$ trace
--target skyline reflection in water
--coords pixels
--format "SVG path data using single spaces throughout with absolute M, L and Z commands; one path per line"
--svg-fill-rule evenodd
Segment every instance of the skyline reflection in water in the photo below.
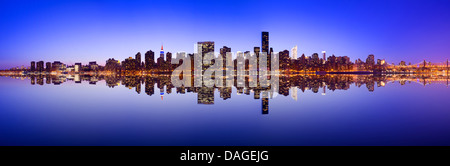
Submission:
M 257 88 L 246 87 L 241 89 L 235 87 L 225 88 L 171 88 L 170 77 L 133 77 L 77 76 L 59 75 L 61 76 L 42 75 L 33 79 L 29 77 L 14 77 L 22 80 L 0 77 L 0 88 L 2 92 L 0 123 L 0 142 L 4 145 L 449 145 L 450 133 L 450 119 L 447 101 L 450 96 L 448 86 L 448 77 L 435 75 L 396 75 L 384 76 L 362 75 L 310 75 L 280 76 L 279 89 L 271 97 L 269 92 L 266 100 Z M 264 104 L 267 104 L 267 116 L 259 116 L 264 113 Z
M 371 75 L 359 74 L 318 75 L 314 74 L 306 75 L 278 75 L 279 85 L 275 90 L 270 87 L 261 87 L 258 81 L 257 87 L 249 87 L 251 80 L 247 75 L 244 80 L 244 87 L 237 87 L 238 82 L 235 76 L 233 85 L 236 89 L 237 95 L 253 95 L 253 99 L 261 99 L 262 106 L 261 110 L 262 114 L 269 114 L 269 101 L 268 99 L 278 95 L 289 96 L 294 100 L 298 100 L 297 91 L 305 92 L 307 90 L 324 95 L 326 95 L 326 91 L 344 90 L 348 90 L 353 83 L 358 87 L 366 87 L 369 92 L 373 92 L 375 87 L 383 87 L 390 82 L 398 81 L 402 85 L 409 83 L 417 83 L 425 86 L 429 84 L 442 84 L 448 87 L 448 76 L 444 75 L 418 75 L 414 74 L 408 75 Z M 96 85 L 98 81 L 105 80 L 107 86 L 111 88 L 122 85 L 129 89 L 133 89 L 139 94 L 143 91 L 150 96 L 155 95 L 155 87 L 160 90 L 156 92 L 160 95 L 163 101 L 164 94 L 171 94 L 173 89 L 177 94 L 196 93 L 198 104 L 214 104 L 215 99 L 214 94 L 217 89 L 221 99 L 226 100 L 231 98 L 232 87 L 183 87 L 175 87 L 171 82 L 171 77 L 166 75 L 152 76 L 131 76 L 109 75 L 30 75 L 28 76 L 16 76 L 15 78 L 22 78 L 30 79 L 32 85 L 40 85 L 49 84 L 58 85 L 68 81 L 73 81 L 77 84 L 85 81 L 92 85 Z M 195 78 L 191 78 L 192 84 Z

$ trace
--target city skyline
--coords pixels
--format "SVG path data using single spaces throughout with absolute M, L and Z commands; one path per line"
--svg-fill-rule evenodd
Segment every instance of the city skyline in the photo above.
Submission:
M 252 46 L 260 46 L 260 35 L 253 32 L 267 31 L 271 32 L 270 45 L 276 52 L 298 46 L 298 55 L 309 55 L 323 51 L 338 56 L 347 56 L 353 59 L 362 59 L 371 54 L 384 58 L 389 62 L 398 63 L 406 58 L 413 63 L 426 59 L 433 62 L 441 62 L 446 60 L 450 51 L 446 44 L 446 39 L 450 37 L 450 24 L 445 20 L 449 17 L 448 1 L 375 1 L 352 1 L 340 2 L 318 1 L 313 2 L 301 1 L 282 1 L 277 3 L 268 1 L 216 1 L 212 2 L 204 1 L 140 2 L 142 1 L 128 2 L 117 1 L 106 4 L 98 3 L 94 1 L 25 2 L 2 2 L 0 15 L 2 27 L 0 32 L 3 37 L 0 41 L 0 69 L 7 69 L 25 64 L 33 60 L 53 61 L 57 60 L 71 64 L 78 62 L 85 64 L 95 60 L 101 64 L 110 57 L 125 57 L 148 50 L 159 50 L 160 45 L 164 44 L 165 50 L 174 53 L 178 51 L 192 52 L 197 41 L 215 41 L 216 46 L 227 46 L 236 51 L 252 51 Z M 254 12 L 254 9 L 259 9 L 271 5 L 270 12 Z M 223 12 L 219 12 L 221 8 L 229 9 Z M 211 15 L 202 15 L 206 12 Z M 194 10 L 198 8 L 205 10 Z
M 111 74 L 137 75 L 148 74 L 167 74 L 173 72 L 184 70 L 183 75 L 187 74 L 185 70 L 190 70 L 190 74 L 198 76 L 202 75 L 199 71 L 204 72 L 210 69 L 213 71 L 221 71 L 234 70 L 233 74 L 240 75 L 249 75 L 241 72 L 258 71 L 258 74 L 263 69 L 269 71 L 280 71 L 284 74 L 293 74 L 315 72 L 334 74 L 350 73 L 357 74 L 366 74 L 370 73 L 383 74 L 411 74 L 444 72 L 442 73 L 448 75 L 449 65 L 448 59 L 442 62 L 432 62 L 424 60 L 417 63 L 402 61 L 397 64 L 388 62 L 383 58 L 377 58 L 372 54 L 368 55 L 366 59 L 360 59 L 352 60 L 347 56 L 326 55 L 326 51 L 322 51 L 322 58 L 318 53 L 314 53 L 310 56 L 303 54 L 298 58 L 297 45 L 290 50 L 286 50 L 275 53 L 269 43 L 269 32 L 261 31 L 261 46 L 254 46 L 253 51 L 247 51 L 243 52 L 239 51 L 233 53 L 231 48 L 226 46 L 216 49 L 215 41 L 208 41 L 196 42 L 194 53 L 179 52 L 175 53 L 175 58 L 170 51 L 165 53 L 163 45 L 161 45 L 160 55 L 156 60 L 153 50 L 146 51 L 143 58 L 141 52 L 136 53 L 134 58 L 131 56 L 121 61 L 110 57 L 106 62 L 104 66 L 98 64 L 97 61 L 91 61 L 86 65 L 80 62 L 70 65 L 57 61 L 52 62 L 36 61 L 31 61 L 30 66 L 26 67 L 24 65 L 6 70 L 0 70 L 4 74 L 18 74 L 17 71 L 24 75 L 31 74 L 88 74 L 100 75 Z M 264 63 L 259 61 L 264 60 Z

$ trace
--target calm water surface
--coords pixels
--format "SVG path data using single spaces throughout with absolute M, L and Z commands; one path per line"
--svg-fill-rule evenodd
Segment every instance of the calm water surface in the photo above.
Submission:
M 0 145 L 220 145 L 232 146 L 237 145 L 450 145 L 450 90 L 445 84 L 433 83 L 425 86 L 421 83 L 413 82 L 386 81 L 379 87 L 380 82 L 375 81 L 373 91 L 365 83 L 360 86 L 349 81 L 347 88 L 330 90 L 330 84 L 326 83 L 325 95 L 323 95 L 323 86 L 318 84 L 316 88 L 308 88 L 303 92 L 299 85 L 284 88 L 282 83 L 279 88 L 285 90 L 268 101 L 268 112 L 264 115 L 262 99 L 255 99 L 254 92 L 250 90 L 250 95 L 238 94 L 236 88 L 232 87 L 229 99 L 216 88 L 208 100 L 214 95 L 213 103 L 201 103 L 198 92 L 178 93 L 174 87 L 168 95 L 166 85 L 161 96 L 158 80 L 146 85 L 144 79 L 140 80 L 138 92 L 136 83 L 124 80 L 106 81 L 102 79 L 78 83 L 67 81 L 58 85 L 37 82 L 32 86 L 29 78 L 19 79 L 0 77 Z M 151 96 L 145 93 L 154 90 Z M 113 87 L 106 86 L 119 83 Z

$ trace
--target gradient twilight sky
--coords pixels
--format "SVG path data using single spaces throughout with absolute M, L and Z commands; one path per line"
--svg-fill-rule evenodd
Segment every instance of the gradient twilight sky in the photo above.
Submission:
M 224 45 L 232 48 L 232 52 L 252 50 L 254 46 L 261 46 L 261 31 L 270 31 L 269 44 L 275 51 L 290 50 L 293 46 L 298 45 L 298 55 L 304 54 L 308 56 L 326 50 L 328 55 L 349 56 L 353 62 L 357 58 L 365 59 L 368 54 L 374 54 L 376 58 L 384 58 L 390 63 L 403 60 L 414 63 L 427 59 L 433 62 L 442 62 L 449 58 L 450 48 L 450 0 L 344 0 L 340 1 L 314 0 L 295 1 L 279 0 L 269 1 L 253 0 L 249 1 L 239 0 L 149 1 L 103 0 L 93 1 L 75 0 L 49 1 L 0 0 L 0 70 L 22 65 L 29 66 L 29 62 L 38 60 L 51 61 L 59 60 L 68 64 L 93 61 L 103 64 L 109 57 L 122 60 L 139 52 L 144 53 L 150 49 L 158 53 L 162 43 L 166 52 L 176 52 L 181 51 L 194 52 L 194 44 L 199 41 L 215 41 L 216 52 Z

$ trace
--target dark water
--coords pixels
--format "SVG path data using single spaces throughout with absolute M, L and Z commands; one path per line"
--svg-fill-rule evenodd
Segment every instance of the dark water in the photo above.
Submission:
M 177 88 L 172 87 L 169 77 L 135 77 L 49 76 L 8 78 L 0 76 L 0 145 L 220 145 L 232 146 L 237 145 L 450 145 L 450 90 L 447 86 L 449 77 L 441 76 L 386 76 L 348 75 L 346 76 L 302 76 L 280 77 L 280 86 L 276 93 L 264 97 L 257 88 Z

